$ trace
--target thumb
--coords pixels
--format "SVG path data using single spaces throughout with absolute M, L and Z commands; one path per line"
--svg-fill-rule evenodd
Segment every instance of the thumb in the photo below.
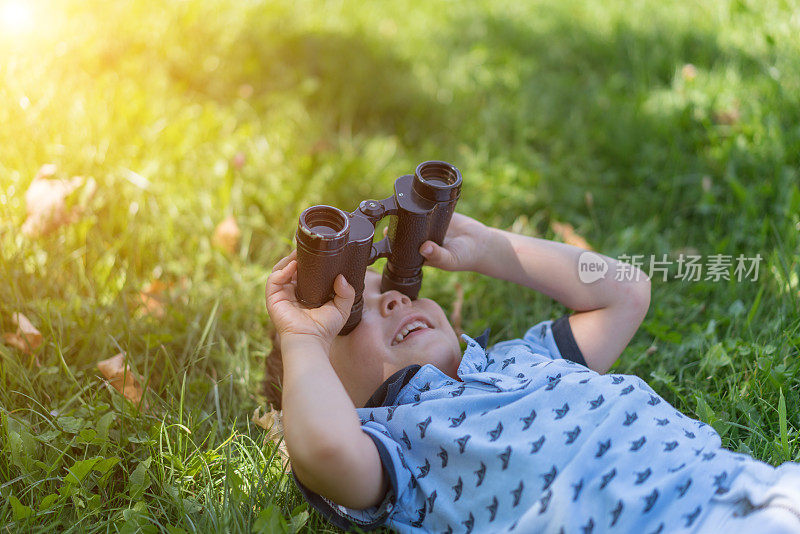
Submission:
M 419 252 L 426 260 L 426 264 L 435 267 L 442 269 L 448 269 L 452 268 L 453 258 L 451 252 L 432 241 L 425 241 L 421 246 Z
M 335 280 L 334 287 L 335 294 L 333 300 L 336 307 L 345 317 L 349 316 L 353 303 L 355 295 L 355 290 L 347 281 L 343 274 L 339 274 Z

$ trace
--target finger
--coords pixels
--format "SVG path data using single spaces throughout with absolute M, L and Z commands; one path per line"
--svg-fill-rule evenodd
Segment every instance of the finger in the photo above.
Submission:
M 432 241 L 426 241 L 421 246 L 419 252 L 425 258 L 428 265 L 447 270 L 453 268 L 453 257 L 451 252 Z
M 290 264 L 276 276 L 274 272 L 268 279 L 265 294 L 268 310 L 271 305 L 275 305 L 277 302 L 286 301 L 293 304 L 297 304 L 296 289 L 296 284 L 281 279 L 282 276 L 286 277 L 287 273 L 293 266 L 290 261 Z
M 385 227 L 383 230 L 383 236 L 386 237 L 388 233 L 388 227 Z
M 290 282 L 292 274 L 296 271 L 296 261 L 292 260 L 282 269 L 271 273 L 268 277 L 265 292 L 266 298 L 269 299 L 270 295 L 277 293 L 283 290 L 284 286 Z
M 283 269 L 290 261 L 296 258 L 297 250 L 293 249 L 291 253 L 277 262 L 272 270 L 274 271 Z
M 280 284 L 287 283 L 296 272 L 297 270 L 297 260 L 292 259 L 285 265 L 280 269 L 272 272 L 270 276 L 275 282 Z
M 337 277 L 334 284 L 335 295 L 333 300 L 336 307 L 345 318 L 349 316 L 353 303 L 355 295 L 355 289 L 349 284 L 344 276 L 340 274 Z

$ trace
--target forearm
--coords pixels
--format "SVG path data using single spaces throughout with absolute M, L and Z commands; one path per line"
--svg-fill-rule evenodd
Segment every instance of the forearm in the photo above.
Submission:
M 600 373 L 607 371 L 619 356 L 638 328 L 648 309 L 650 298 L 650 280 L 642 271 L 632 268 L 628 273 L 632 276 L 615 277 L 620 262 L 606 256 L 594 253 L 609 266 L 603 277 L 590 283 L 582 283 L 579 276 L 579 258 L 585 250 L 566 244 L 516 234 L 499 229 L 489 228 L 484 237 L 484 250 L 476 269 L 481 274 L 513 282 L 545 294 L 576 312 L 570 319 L 570 326 L 588 367 Z
M 632 280 L 615 280 L 614 274 L 619 263 L 612 258 L 597 253 L 609 266 L 604 277 L 592 283 L 582 283 L 578 277 L 579 257 L 586 250 L 566 244 L 522 235 L 495 228 L 488 228 L 485 241 L 485 251 L 481 256 L 476 269 L 481 274 L 513 282 L 540 292 L 556 300 L 565 306 L 576 311 L 587 311 L 610 307 L 629 298 L 629 290 L 637 284 L 649 284 L 647 277 L 640 271 L 633 273 Z
M 353 403 L 330 363 L 327 353 L 316 344 L 288 343 L 281 346 L 284 361 L 282 401 L 284 437 L 294 470 L 303 483 L 312 490 L 346 506 L 364 508 L 376 503 L 386 491 L 386 481 L 382 479 L 380 460 L 371 439 L 361 430 L 361 424 Z

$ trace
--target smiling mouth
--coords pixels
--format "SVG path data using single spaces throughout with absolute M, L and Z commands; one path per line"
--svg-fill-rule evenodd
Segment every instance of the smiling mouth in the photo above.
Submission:
M 410 337 L 414 336 L 419 333 L 433 329 L 429 326 L 423 320 L 415 320 L 404 327 L 396 336 L 392 341 L 392 346 L 400 344 Z

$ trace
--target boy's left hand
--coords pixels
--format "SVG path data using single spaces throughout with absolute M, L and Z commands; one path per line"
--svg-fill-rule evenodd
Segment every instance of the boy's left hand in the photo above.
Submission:
M 419 252 L 427 260 L 422 264 L 449 271 L 475 271 L 482 253 L 482 244 L 487 237 L 489 227 L 474 219 L 456 212 L 454 212 L 441 247 L 432 241 L 425 241 L 421 246 Z

